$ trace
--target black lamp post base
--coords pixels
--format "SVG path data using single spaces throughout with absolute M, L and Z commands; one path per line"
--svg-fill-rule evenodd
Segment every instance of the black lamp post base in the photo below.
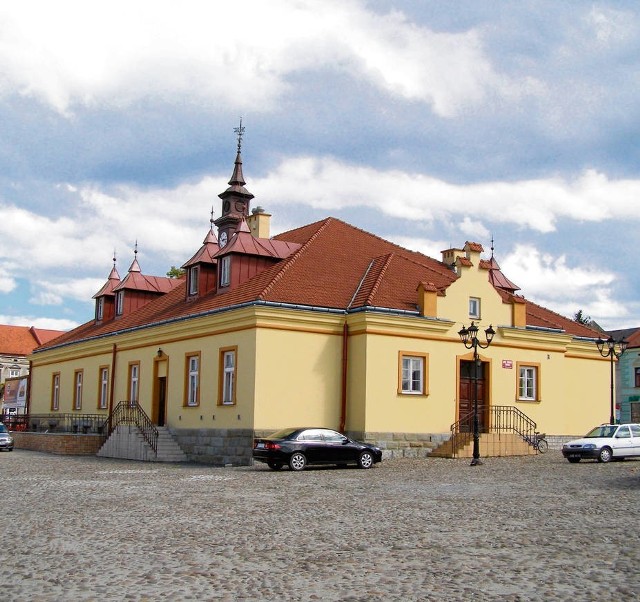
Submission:
M 483 465 L 483 462 L 478 458 L 473 458 L 470 464 L 470 466 Z

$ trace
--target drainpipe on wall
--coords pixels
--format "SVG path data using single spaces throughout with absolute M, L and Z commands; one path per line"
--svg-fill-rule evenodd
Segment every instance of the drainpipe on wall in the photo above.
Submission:
M 109 405 L 108 428 L 108 432 L 111 433 L 112 429 L 112 416 L 114 400 L 115 378 L 116 359 L 117 351 L 117 344 L 115 343 L 113 344 L 112 353 L 111 376 L 109 399 Z
M 29 367 L 27 379 L 27 393 L 25 405 L 26 405 L 25 409 L 25 413 L 28 415 L 30 412 L 31 391 L 32 373 L 33 368 L 31 359 L 29 361 Z
M 348 326 L 345 320 L 343 327 L 342 350 L 342 370 L 341 393 L 341 414 L 339 432 L 344 433 L 346 422 L 347 396 L 347 381 L 348 359 Z

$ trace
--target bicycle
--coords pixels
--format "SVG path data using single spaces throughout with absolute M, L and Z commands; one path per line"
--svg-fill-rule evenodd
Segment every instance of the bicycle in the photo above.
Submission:
M 534 448 L 536 450 L 543 455 L 548 450 L 549 446 L 546 440 L 546 433 L 541 433 L 535 432 L 533 438 L 530 442 Z

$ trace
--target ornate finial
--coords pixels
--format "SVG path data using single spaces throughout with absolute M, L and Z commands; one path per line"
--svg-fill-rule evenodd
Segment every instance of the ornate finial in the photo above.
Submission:
M 244 133 L 245 129 L 242 125 L 242 116 L 240 119 L 240 123 L 239 127 L 235 128 L 234 127 L 234 131 L 238 136 L 238 143 L 237 150 L 239 154 L 241 151 L 242 138 Z
M 494 255 L 494 239 L 492 234 L 491 243 L 491 257 L 495 256 Z
M 210 222 L 211 226 L 210 227 L 212 232 L 214 229 L 214 210 L 213 206 L 212 206 L 210 214 Z
M 113 255 L 113 259 L 114 269 L 116 265 L 116 250 L 114 247 Z

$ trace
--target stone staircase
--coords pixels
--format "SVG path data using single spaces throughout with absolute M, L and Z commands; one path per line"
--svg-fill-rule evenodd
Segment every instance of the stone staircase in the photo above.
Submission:
M 157 454 L 145 440 L 137 426 L 133 425 L 119 425 L 113 432 L 98 452 L 96 456 L 152 462 L 187 462 L 188 458 L 166 427 L 156 427 L 158 431 Z
M 511 433 L 481 433 L 479 440 L 480 457 L 522 456 L 531 455 L 536 455 L 536 450 L 518 435 Z M 471 436 L 469 441 L 464 444 L 457 449 L 454 455 L 453 444 L 451 439 L 446 440 L 429 454 L 430 457 L 453 458 L 471 458 L 473 455 L 473 440 Z

